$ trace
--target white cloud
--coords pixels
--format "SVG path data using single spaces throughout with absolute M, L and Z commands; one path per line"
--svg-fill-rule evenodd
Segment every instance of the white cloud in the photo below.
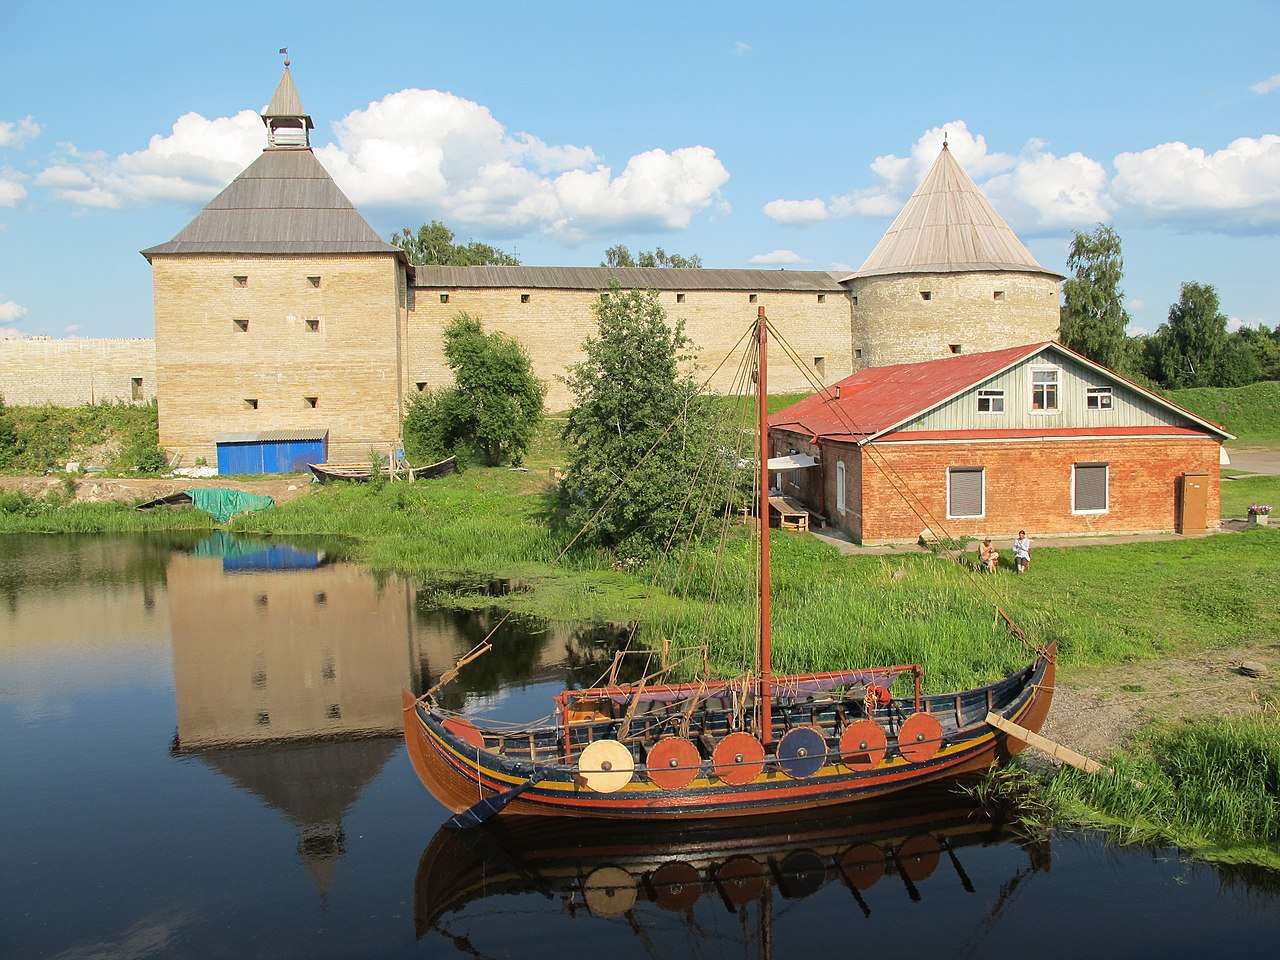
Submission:
M 1250 89 L 1253 93 L 1262 95 L 1280 87 L 1280 74 L 1275 74 L 1264 80 L 1252 85 Z
M 0 207 L 14 207 L 27 196 L 27 191 L 21 182 L 26 179 L 25 175 L 6 167 L 0 167 Z
M 1146 301 L 1140 298 L 1132 298 L 1127 301 L 1128 307 L 1133 310 L 1143 310 L 1146 306 Z
M 84 325 L 80 324 L 71 324 L 64 327 L 62 332 L 67 335 L 73 335 L 78 333 L 84 329 Z
M 28 313 L 29 309 L 11 300 L 9 301 L 0 302 L 0 323 L 11 323 L 20 319 Z
M 1266 134 L 1259 138 L 1240 138 L 1214 153 L 1179 142 L 1161 144 L 1138 153 L 1122 153 L 1115 158 L 1116 175 L 1111 189 L 1117 200 L 1132 207 L 1150 221 L 1189 225 L 1231 233 L 1273 232 L 1280 227 L 1280 135 Z
M 20 147 L 40 134 L 41 128 L 30 115 L 19 121 L 0 121 L 0 147 Z
M 981 186 L 983 191 L 1013 228 L 1023 234 L 1082 227 L 1111 220 L 1111 202 L 1106 194 L 1107 174 L 1102 164 L 1076 151 L 1062 158 L 1045 151 L 1041 142 L 1033 140 L 1021 154 L 1012 170 L 994 177 Z
M 527 133 L 510 134 L 484 106 L 441 91 L 409 89 L 394 93 L 344 117 L 334 125 L 336 142 L 317 151 L 317 155 L 355 204 L 423 207 L 455 226 L 482 226 L 498 237 L 538 230 L 572 242 L 625 230 L 637 231 L 687 227 L 695 214 L 708 208 L 725 209 L 719 191 L 729 174 L 712 150 L 703 146 L 651 150 L 632 157 L 617 177 L 589 146 L 549 145 Z
M 744 41 L 736 41 L 733 47 L 733 51 L 735 54 L 741 56 L 752 51 L 752 47 Z
M 99 208 L 119 208 L 159 201 L 206 202 L 236 176 L 265 146 L 265 132 L 261 118 L 247 109 L 232 117 L 209 120 L 196 113 L 185 114 L 174 123 L 168 136 L 154 135 L 145 150 L 110 157 L 100 152 L 84 152 L 69 144 L 61 144 L 57 159 L 36 176 L 34 183 L 52 190 L 57 198 L 78 205 Z
M 805 225 L 828 219 L 830 214 L 824 201 L 820 199 L 808 200 L 772 200 L 764 206 L 763 211 L 770 219 L 782 224 Z
M 759 254 L 750 258 L 748 262 L 754 264 L 774 265 L 783 264 L 793 264 L 810 263 L 809 259 L 803 258 L 793 251 L 785 249 L 778 249 L 767 253 Z

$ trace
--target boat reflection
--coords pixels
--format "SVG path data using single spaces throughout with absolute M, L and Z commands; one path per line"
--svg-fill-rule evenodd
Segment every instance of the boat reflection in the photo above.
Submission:
M 842 897 L 866 918 L 881 910 L 894 914 L 906 904 L 924 901 L 933 887 L 972 895 L 976 890 L 960 858 L 964 848 L 1001 846 L 1021 854 L 1002 861 L 1014 865 L 995 885 L 984 870 L 993 915 L 1028 875 L 1050 868 L 1048 841 L 1030 841 L 959 793 L 924 787 L 888 799 L 852 805 L 841 815 L 752 819 L 745 821 L 695 821 L 667 826 L 530 817 L 498 817 L 469 832 L 440 828 L 422 855 L 415 882 L 415 924 L 418 939 L 438 934 L 466 953 L 487 954 L 478 940 L 495 930 L 483 917 L 510 914 L 518 896 L 537 893 L 543 900 L 523 927 L 525 937 L 580 937 L 586 931 L 563 926 L 622 918 L 642 941 L 657 935 L 645 925 L 666 912 L 685 915 L 685 926 L 712 935 L 716 915 L 733 920 L 713 936 L 751 940 L 768 956 L 775 914 L 817 894 Z

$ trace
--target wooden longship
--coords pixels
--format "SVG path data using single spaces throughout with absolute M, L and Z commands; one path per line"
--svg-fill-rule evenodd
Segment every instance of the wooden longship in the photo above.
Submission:
M 409 757 L 424 786 L 456 816 L 456 826 L 473 825 L 495 814 L 656 820 L 736 817 L 818 809 L 879 796 L 984 768 L 1019 751 L 1023 744 L 985 722 L 990 711 L 1028 730 L 1038 731 L 1048 713 L 1054 684 L 1056 645 L 1041 651 L 1027 667 L 993 684 L 953 694 L 921 695 L 921 667 L 913 665 L 774 677 L 769 648 L 769 525 L 760 522 L 759 673 L 744 679 L 683 684 L 613 684 L 559 694 L 552 722 L 520 728 L 487 727 L 442 709 L 431 696 L 403 692 L 404 726 Z M 768 327 L 762 312 L 757 323 L 760 451 L 767 436 L 765 347 Z M 759 517 L 769 517 L 767 457 L 760 456 Z M 894 680 L 911 676 L 912 693 L 893 697 Z

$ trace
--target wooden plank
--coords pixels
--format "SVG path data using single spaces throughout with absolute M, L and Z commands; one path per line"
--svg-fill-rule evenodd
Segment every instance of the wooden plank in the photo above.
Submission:
M 1089 773 L 1112 773 L 1111 769 L 1088 757 L 1012 722 L 994 712 L 988 712 L 985 722 L 1014 738 L 1063 762 Z

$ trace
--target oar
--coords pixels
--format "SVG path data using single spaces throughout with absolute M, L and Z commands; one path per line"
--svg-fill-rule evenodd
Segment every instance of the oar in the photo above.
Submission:
M 444 827 L 451 829 L 470 829 L 482 824 L 500 812 L 514 799 L 542 779 L 541 773 L 535 772 L 529 779 L 513 788 L 498 794 L 482 799 L 467 809 L 455 815 L 445 822 Z

